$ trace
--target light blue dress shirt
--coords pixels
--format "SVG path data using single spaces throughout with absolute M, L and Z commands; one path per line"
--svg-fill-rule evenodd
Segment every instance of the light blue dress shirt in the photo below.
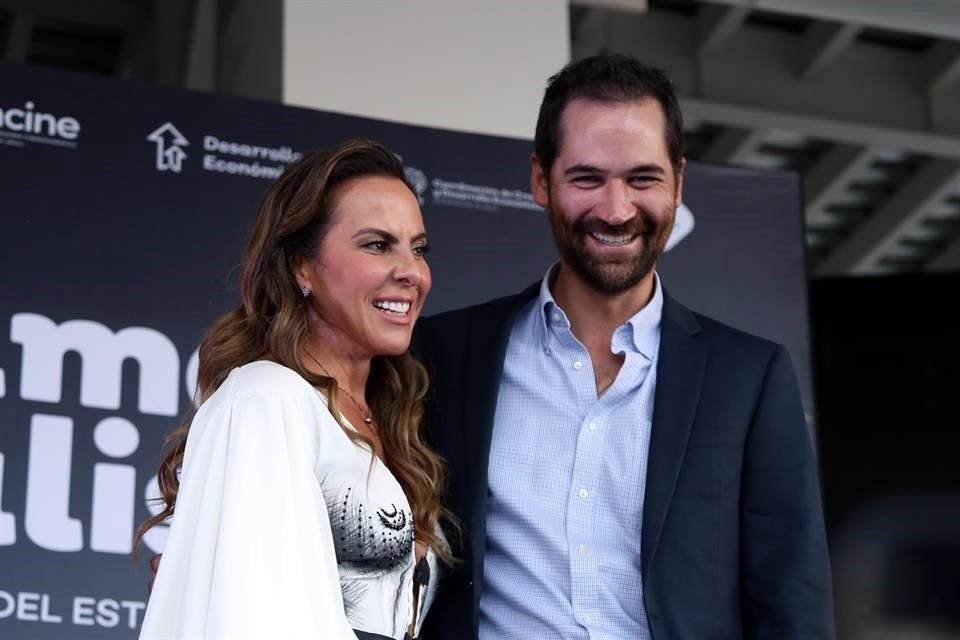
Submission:
M 643 602 L 640 542 L 663 297 L 657 276 L 652 301 L 613 333 L 611 351 L 626 357 L 614 382 L 599 399 L 588 350 L 571 333 L 569 320 L 550 293 L 551 270 L 541 283 L 540 296 L 522 310 L 511 331 L 498 398 L 490 453 L 486 548 L 480 612 L 480 640 L 549 638 L 642 640 L 650 638 Z

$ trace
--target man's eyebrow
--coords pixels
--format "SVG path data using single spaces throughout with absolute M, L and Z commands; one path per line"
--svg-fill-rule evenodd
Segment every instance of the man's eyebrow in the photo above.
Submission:
M 573 165 L 564 170 L 564 175 L 588 173 L 596 174 L 603 173 L 601 169 L 592 165 L 581 163 Z
M 593 165 L 582 163 L 578 163 L 564 170 L 564 175 L 581 174 L 600 174 L 605 173 L 605 171 Z M 658 164 L 651 163 L 637 165 L 630 168 L 626 173 L 634 174 L 641 173 L 665 175 L 667 171 Z
M 666 174 L 666 170 L 658 164 L 641 164 L 631 168 L 628 173 L 636 174 L 637 173 L 645 173 Z

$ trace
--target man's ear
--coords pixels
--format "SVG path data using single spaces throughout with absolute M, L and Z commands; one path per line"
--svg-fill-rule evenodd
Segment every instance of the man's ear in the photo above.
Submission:
M 535 153 L 532 153 L 530 157 L 531 167 L 531 191 L 534 201 L 540 206 L 545 208 L 549 201 L 549 188 L 548 183 L 549 177 L 540 162 Z

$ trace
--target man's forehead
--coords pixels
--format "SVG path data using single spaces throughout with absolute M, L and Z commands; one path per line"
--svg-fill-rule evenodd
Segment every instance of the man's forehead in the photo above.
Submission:
M 648 99 L 620 102 L 606 102 L 584 99 L 578 99 L 569 103 L 562 114 L 558 139 L 558 157 L 571 154 L 582 157 L 566 159 L 573 162 L 590 162 L 590 156 L 630 155 L 635 154 L 646 156 L 646 162 L 651 154 L 663 156 L 663 160 L 667 162 L 667 150 L 665 119 L 659 104 L 654 99 Z
M 663 108 L 657 100 L 651 97 L 623 100 L 607 101 L 584 97 L 578 97 L 569 101 L 562 112 L 559 123 L 562 132 L 566 124 L 582 127 L 620 119 L 641 119 L 652 124 L 655 123 L 665 130 L 666 120 Z

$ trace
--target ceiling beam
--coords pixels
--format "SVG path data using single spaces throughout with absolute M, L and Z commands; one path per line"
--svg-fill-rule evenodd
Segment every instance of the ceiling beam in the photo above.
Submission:
M 643 13 L 648 10 L 647 0 L 570 0 L 570 4 L 591 8 L 598 8 Z
M 817 276 L 852 274 L 861 275 L 878 272 L 878 262 L 909 228 L 926 214 L 930 207 L 949 195 L 956 187 L 960 178 L 960 162 L 955 160 L 933 159 L 928 162 L 915 174 L 888 200 L 846 238 L 838 244 L 816 269 Z
M 916 131 L 860 124 L 842 120 L 810 115 L 794 114 L 727 104 L 709 100 L 681 96 L 680 101 L 685 117 L 694 120 L 744 128 L 781 129 L 856 146 L 873 146 L 880 148 L 899 149 L 918 154 L 960 159 L 960 137 L 933 134 Z
M 798 75 L 802 78 L 809 78 L 832 63 L 851 46 L 862 29 L 859 25 L 831 22 L 821 20 L 814 23 L 807 33 L 803 37 L 803 41 L 801 45 L 798 68 Z
M 911 0 L 907 2 L 900 0 L 804 0 L 800 3 L 796 0 L 707 0 L 714 3 L 745 7 L 761 10 L 854 24 L 894 31 L 915 33 L 953 39 L 957 38 L 957 26 L 960 22 L 960 4 L 954 0 Z
M 960 77 L 960 42 L 940 40 L 925 54 L 926 80 L 926 88 L 929 93 L 935 93 L 943 91 L 955 83 Z
M 782 34 L 765 27 L 744 23 L 726 42 L 722 49 L 711 50 L 709 55 L 701 55 L 694 46 L 700 33 L 697 18 L 654 10 L 646 15 L 618 15 L 608 29 L 595 31 L 597 39 L 583 38 L 574 47 L 579 56 L 605 51 L 630 53 L 654 66 L 670 70 L 679 95 L 690 104 L 701 103 L 720 113 L 721 104 L 746 116 L 744 121 L 713 120 L 717 123 L 752 129 L 758 121 L 763 129 L 782 128 L 829 139 L 833 134 L 822 132 L 821 123 L 831 123 L 839 141 L 897 148 L 905 137 L 900 132 L 917 134 L 906 147 L 930 155 L 960 157 L 960 129 L 955 129 L 949 114 L 933 119 L 929 97 L 916 80 L 923 77 L 921 54 L 853 42 L 843 55 L 838 55 L 851 32 L 842 28 L 835 35 L 829 56 L 807 56 L 805 69 L 821 69 L 810 78 L 797 77 L 797 58 L 805 37 L 798 34 Z M 768 116 L 781 118 L 788 126 L 768 126 Z M 876 139 L 877 131 L 891 144 Z
M 701 55 L 720 48 L 731 39 L 743 23 L 750 12 L 750 8 L 742 7 L 729 7 L 709 4 L 702 6 L 697 18 L 698 25 L 696 49 Z
M 699 159 L 709 162 L 732 164 L 744 164 L 745 159 L 756 147 L 762 140 L 766 133 L 762 130 L 735 128 L 727 128 L 704 150 Z
M 836 144 L 828 151 L 812 166 L 805 173 L 803 179 L 804 195 L 806 211 L 806 220 L 809 227 L 829 227 L 837 222 L 826 210 L 827 205 L 843 194 L 851 180 L 869 166 L 876 154 L 872 148 L 860 145 Z

